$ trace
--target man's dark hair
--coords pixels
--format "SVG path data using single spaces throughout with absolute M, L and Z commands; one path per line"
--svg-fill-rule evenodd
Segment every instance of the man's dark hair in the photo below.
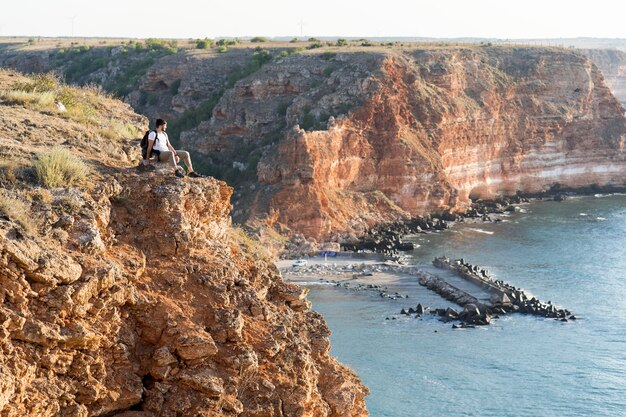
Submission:
M 165 125 L 167 122 L 163 119 L 157 119 L 156 122 L 156 128 L 157 128 L 162 125 Z

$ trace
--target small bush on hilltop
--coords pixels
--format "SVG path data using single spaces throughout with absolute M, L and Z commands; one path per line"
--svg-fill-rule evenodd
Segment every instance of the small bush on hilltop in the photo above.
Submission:
M 344 46 L 348 45 L 348 41 L 345 39 L 340 38 L 340 39 L 337 40 L 336 45 L 339 46 Z
M 311 44 L 306 48 L 310 50 L 313 49 L 320 48 L 324 46 L 321 42 L 317 42 L 312 44 Z
M 103 125 L 98 131 L 99 135 L 103 137 L 112 141 L 118 141 L 125 140 L 134 139 L 141 136 L 141 132 L 134 125 L 120 122 L 115 120 L 111 120 L 107 125 Z
M 148 49 L 152 50 L 167 49 L 171 50 L 172 53 L 176 53 L 178 44 L 177 40 L 169 40 L 149 38 L 144 41 Z
M 52 150 L 46 153 L 39 154 L 33 165 L 36 176 L 40 184 L 48 188 L 54 188 L 62 186 L 71 186 L 79 184 L 86 178 L 88 171 L 86 164 L 80 159 L 64 148 L 58 147 L 54 147 Z
M 251 42 L 256 43 L 263 42 L 267 42 L 268 40 L 267 38 L 263 37 L 256 36 L 251 39 Z
M 239 44 L 239 41 L 235 39 L 219 39 L 216 43 L 217 46 L 226 46 L 235 45 Z
M 196 48 L 199 49 L 207 49 L 213 45 L 214 41 L 211 39 L 206 38 L 204 39 L 200 39 L 196 40 Z

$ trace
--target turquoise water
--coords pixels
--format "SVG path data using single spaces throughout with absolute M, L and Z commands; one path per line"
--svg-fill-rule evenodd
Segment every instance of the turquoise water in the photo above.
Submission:
M 375 293 L 355 292 L 329 287 L 313 287 L 310 296 L 314 309 L 323 314 L 331 330 L 332 354 L 356 371 L 372 392 L 366 401 L 372 417 L 455 416 L 626 416 L 626 196 L 571 198 L 564 202 L 534 202 L 522 207 L 527 213 L 516 213 L 497 224 L 456 225 L 453 229 L 439 234 L 421 235 L 413 240 L 421 245 L 411 256 L 426 268 L 435 256 L 462 257 L 489 270 L 491 274 L 531 293 L 541 299 L 569 309 L 582 320 L 564 323 L 552 320 L 514 314 L 498 320 L 489 327 L 453 331 L 450 326 L 428 316 L 421 320 L 397 315 L 401 308 L 414 306 L 419 302 L 432 307 L 451 305 L 406 277 L 389 287 L 409 294 L 411 298 L 402 300 L 381 299 Z M 398 320 L 384 320 L 395 315 Z

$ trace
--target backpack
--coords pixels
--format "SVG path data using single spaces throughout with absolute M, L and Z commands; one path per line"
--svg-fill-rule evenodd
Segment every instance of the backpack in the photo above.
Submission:
M 142 157 L 145 161 L 145 159 L 149 159 L 151 155 L 147 155 L 147 154 L 149 143 L 148 137 L 151 132 L 155 132 L 155 143 L 158 139 L 158 133 L 154 130 L 147 130 L 142 139 L 140 144 L 142 152 Z M 155 153 L 155 150 L 151 151 Z

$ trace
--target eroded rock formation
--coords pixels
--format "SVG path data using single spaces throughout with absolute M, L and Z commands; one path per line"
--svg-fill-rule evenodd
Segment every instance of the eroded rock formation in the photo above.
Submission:
M 26 167 L 12 178 L 3 164 L 0 209 L 0 417 L 173 416 L 365 416 L 366 389 L 355 374 L 330 356 L 329 331 L 320 315 L 310 310 L 306 289 L 284 282 L 275 265 L 259 245 L 229 223 L 231 187 L 214 179 L 179 180 L 168 172 L 137 172 L 133 165 L 139 148 L 110 140 L 110 146 L 133 155 L 130 162 L 92 152 L 92 148 L 105 149 L 90 128 L 47 112 L 40 112 L 3 102 L 0 106 L 3 128 L 3 158 L 15 158 L 27 165 L 34 154 L 60 143 L 90 163 L 89 185 L 82 188 L 61 187 L 50 190 L 34 187 Z M 136 122 L 141 121 L 121 103 L 105 98 L 99 111 L 112 118 L 121 115 Z M 0 74 L 3 89 L 19 78 Z M 81 131 L 89 137 L 81 141 L 67 139 Z M 5 203 L 24 205 L 22 211 L 11 210 Z
M 264 137 L 259 129 L 268 129 L 268 121 L 259 115 L 289 94 L 292 98 L 284 119 L 287 125 L 304 122 L 299 107 L 319 121 L 333 114 L 324 126 L 311 126 L 308 131 L 294 127 L 276 144 L 267 149 L 257 166 L 259 187 L 246 207 L 252 216 L 269 212 L 280 212 L 279 220 L 300 232 L 319 239 L 332 238 L 337 232 L 358 233 L 376 222 L 443 210 L 464 210 L 472 197 L 486 198 L 518 192 L 539 192 L 556 184 L 573 188 L 594 185 L 624 187 L 626 156 L 624 152 L 626 129 L 621 105 L 610 92 L 595 64 L 580 55 L 565 50 L 533 48 L 480 48 L 476 47 L 361 54 L 341 53 L 329 60 L 330 71 L 302 64 L 312 57 L 297 57 L 265 67 L 259 74 L 239 82 L 217 106 L 212 121 L 199 128 L 198 136 L 186 135 L 188 142 L 215 155 L 222 153 L 236 159 L 236 148 Z M 314 73 L 328 78 L 303 91 L 304 79 Z M 354 105 L 341 116 L 334 110 L 346 102 Z

